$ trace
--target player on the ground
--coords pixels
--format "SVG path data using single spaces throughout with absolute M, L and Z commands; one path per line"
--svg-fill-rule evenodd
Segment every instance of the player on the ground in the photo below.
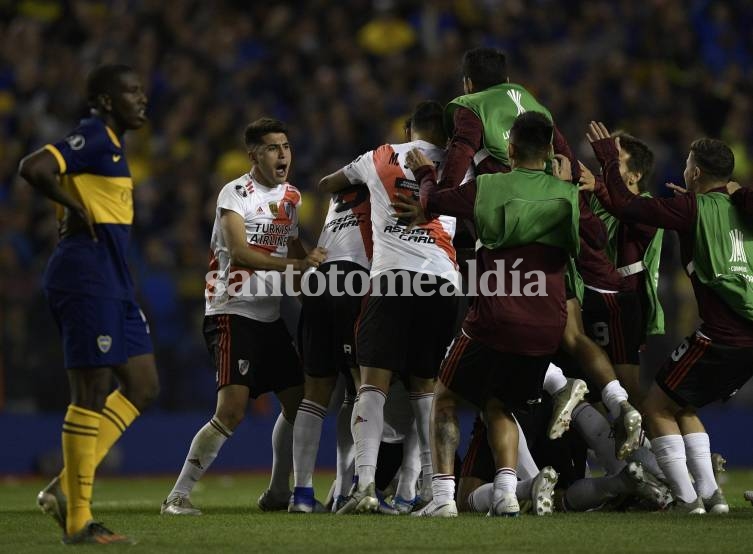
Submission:
M 358 186 L 332 195 L 318 245 L 327 251 L 327 261 L 316 270 L 325 276 L 306 274 L 304 278 L 309 286 L 303 288 L 299 333 L 305 377 L 304 398 L 299 406 L 294 427 L 293 457 L 294 469 L 294 497 L 288 511 L 306 513 L 314 512 L 313 472 L 318 451 L 323 421 L 339 374 L 344 376 L 346 384 L 345 397 L 337 417 L 337 478 L 333 509 L 339 508 L 351 488 L 353 475 L 353 442 L 350 426 L 356 387 L 360 381 L 355 354 L 354 328 L 359 316 L 364 295 L 368 292 L 368 272 L 371 264 L 372 248 L 369 191 L 365 186 Z
M 719 140 L 701 138 L 692 143 L 683 176 L 689 192 L 665 199 L 653 199 L 634 195 L 625 185 L 619 171 L 619 139 L 610 136 L 603 124 L 591 122 L 587 135 L 602 166 L 606 184 L 615 213 L 622 219 L 679 231 L 681 258 L 692 282 L 702 323 L 698 330 L 679 346 L 661 368 L 645 399 L 644 410 L 653 451 L 672 488 L 676 509 L 690 514 L 725 513 L 730 509 L 716 482 L 710 451 L 709 437 L 695 410 L 715 400 L 730 398 L 753 374 L 753 305 L 750 284 L 753 279 L 753 227 L 748 219 L 736 210 L 727 188 L 734 166 L 734 156 L 728 146 Z
M 437 387 L 432 422 L 432 444 L 435 473 L 433 479 L 433 501 L 416 515 L 454 518 L 457 514 L 453 462 L 459 439 L 456 407 L 459 397 L 471 402 L 484 413 L 496 468 L 491 515 L 517 515 L 520 509 L 515 495 L 518 436 L 518 428 L 511 412 L 540 399 L 543 377 L 552 356 L 559 346 L 566 320 L 564 272 L 569 256 L 578 255 L 580 214 L 577 188 L 545 172 L 546 164 L 552 156 L 553 125 L 548 117 L 538 112 L 526 112 L 516 118 L 510 132 L 509 153 L 512 172 L 480 176 L 459 187 L 439 190 L 434 169 L 419 151 L 410 152 L 407 163 L 421 183 L 421 203 L 426 214 L 445 214 L 472 220 L 480 243 L 476 256 L 479 292 L 445 358 Z M 599 221 L 590 214 L 597 224 L 597 234 L 604 231 Z M 571 179 L 569 167 L 559 175 Z
M 284 323 L 280 317 L 281 272 L 290 268 L 301 271 L 318 266 L 326 257 L 326 251 L 318 247 L 306 255 L 298 238 L 298 210 L 301 200 L 300 192 L 287 181 L 292 155 L 285 125 L 276 119 L 261 118 L 248 125 L 245 132 L 245 144 L 253 167 L 251 171 L 225 185 L 219 193 L 210 247 L 210 269 L 205 290 L 206 306 L 203 330 L 206 343 L 216 369 L 217 407 L 214 416 L 195 435 L 178 479 L 161 507 L 161 513 L 173 515 L 200 515 L 200 511 L 191 504 L 189 496 L 193 488 L 215 459 L 223 445 L 243 419 L 249 399 L 273 391 L 282 405 L 272 434 L 273 458 L 272 475 L 269 487 L 257 501 L 261 510 L 286 510 L 290 499 L 289 479 L 292 466 L 293 422 L 303 394 L 303 376 L 299 359 Z
M 132 182 L 124 148 L 124 133 L 139 128 L 146 122 L 147 98 L 139 78 L 130 67 L 123 65 L 103 65 L 92 71 L 87 78 L 87 92 L 91 115 L 62 140 L 33 153 L 22 160 L 19 173 L 39 192 L 57 203 L 60 241 L 48 264 L 44 279 L 44 288 L 63 339 L 64 363 L 71 387 L 71 400 L 63 424 L 62 442 L 64 469 L 40 494 L 37 500 L 43 511 L 52 514 L 64 530 L 63 542 L 69 544 L 130 542 L 127 537 L 112 532 L 94 520 L 91 511 L 91 500 L 96 467 L 124 431 L 157 396 L 159 385 L 148 324 L 135 299 L 134 285 L 126 261 L 130 230 L 133 218 Z M 110 393 L 113 375 L 118 379 L 118 388 Z
M 418 430 L 423 480 L 422 499 L 431 494 L 430 483 L 432 472 L 429 426 L 435 378 L 445 350 L 450 341 L 456 312 L 459 279 L 452 240 L 455 228 L 455 218 L 443 217 L 414 227 L 394 216 L 393 202 L 397 193 L 417 195 L 418 185 L 411 171 L 405 169 L 405 156 L 412 148 L 421 148 L 440 169 L 445 157 L 443 146 L 446 142 L 442 121 L 442 107 L 438 103 L 427 101 L 419 103 L 411 117 L 411 142 L 400 144 L 385 144 L 359 157 L 346 167 L 327 178 L 321 189 L 332 192 L 360 183 L 368 185 L 371 197 L 374 254 L 371 271 L 371 294 L 361 316 L 357 334 L 357 354 L 361 372 L 361 382 L 353 420 L 353 435 L 356 446 L 356 470 L 359 485 L 339 513 L 377 511 L 378 505 L 374 484 L 375 469 L 383 424 L 383 407 L 393 372 L 406 378 Z

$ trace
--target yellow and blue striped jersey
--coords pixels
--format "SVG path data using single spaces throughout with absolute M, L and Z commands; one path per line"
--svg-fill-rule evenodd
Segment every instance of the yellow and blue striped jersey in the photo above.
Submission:
M 101 297 L 128 299 L 133 298 L 133 283 L 126 262 L 130 231 L 133 218 L 133 186 L 122 141 L 99 117 L 92 117 L 81 121 L 78 127 L 64 139 L 44 147 L 55 156 L 60 168 L 61 186 L 81 202 L 92 218 L 98 241 L 94 241 L 85 229 L 61 206 L 57 207 L 61 239 L 47 266 L 44 282 L 45 288 Z

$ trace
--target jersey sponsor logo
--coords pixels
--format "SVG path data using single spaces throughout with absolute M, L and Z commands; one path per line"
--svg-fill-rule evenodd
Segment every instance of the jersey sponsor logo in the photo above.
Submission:
M 193 465 L 199 469 L 203 470 L 204 468 L 200 462 L 201 461 L 197 458 L 192 458 L 187 460 L 188 462 L 189 463 Z
M 248 193 L 246 189 L 243 185 L 236 185 L 235 188 L 235 192 L 240 196 L 245 199 L 248 195 Z
M 84 147 L 85 143 L 85 136 L 78 134 L 69 136 L 65 139 L 68 144 L 72 150 L 80 150 Z
M 747 260 L 743 245 L 744 238 L 742 232 L 738 229 L 733 229 L 729 231 L 732 252 L 730 258 L 728 261 L 732 263 L 743 263 L 747 264 Z
M 260 206 L 258 206 L 256 212 L 257 216 L 259 214 L 263 214 L 264 212 L 263 208 Z
M 522 102 L 522 92 L 515 90 L 508 90 L 507 94 L 511 99 L 514 103 L 517 109 L 517 116 L 518 116 L 526 112 L 526 109 L 522 105 L 521 100 Z
M 281 247 L 286 245 L 293 225 L 289 223 L 285 224 L 275 223 L 258 223 L 249 225 L 248 230 L 251 234 L 247 242 L 253 245 Z
M 353 227 L 357 227 L 366 220 L 363 214 L 347 214 L 349 215 L 334 219 L 325 224 L 323 231 L 328 231 L 334 233 L 336 233 L 341 230 Z
M 249 360 L 242 359 L 238 359 L 238 368 L 240 375 L 245 376 L 248 372 L 250 365 L 250 364 Z
M 99 335 L 97 338 L 97 345 L 99 350 L 103 353 L 107 353 L 111 349 L 112 343 L 112 339 L 110 335 Z
M 398 223 L 397 225 L 386 225 L 383 231 L 392 235 L 396 235 L 399 240 L 421 244 L 434 244 L 437 242 L 435 237 L 431 236 L 431 230 L 427 228 L 413 228 L 410 232 L 406 232 L 406 227 Z
M 112 161 L 115 163 L 119 162 L 122 156 L 117 154 L 113 154 L 112 157 Z

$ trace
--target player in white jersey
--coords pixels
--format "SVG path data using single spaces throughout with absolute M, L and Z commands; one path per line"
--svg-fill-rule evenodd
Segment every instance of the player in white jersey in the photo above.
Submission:
M 272 433 L 273 453 L 272 477 L 269 488 L 258 500 L 262 510 L 286 509 L 290 498 L 289 479 L 292 463 L 292 445 L 293 423 L 303 392 L 303 377 L 298 357 L 284 323 L 280 318 L 281 272 L 291 267 L 299 272 L 319 265 L 326 257 L 326 250 L 316 248 L 306 255 L 298 239 L 298 210 L 301 200 L 299 191 L 286 181 L 292 157 L 284 123 L 273 119 L 263 118 L 250 124 L 245 130 L 245 142 L 253 168 L 249 173 L 225 185 L 218 196 L 216 217 L 211 240 L 210 271 L 207 275 L 204 337 L 216 369 L 218 402 L 214 416 L 194 437 L 178 480 L 162 506 L 161 513 L 175 515 L 200 515 L 200 511 L 191 505 L 189 496 L 192 489 L 214 460 L 223 444 L 243 419 L 249 399 L 273 390 L 283 407 Z
M 347 495 L 353 480 L 353 441 L 350 429 L 350 422 L 355 396 L 355 382 L 360 381 L 355 356 L 354 328 L 361 310 L 362 301 L 369 288 L 368 272 L 371 264 L 372 250 L 369 192 L 365 186 L 357 186 L 333 194 L 318 245 L 327 250 L 327 261 L 315 271 L 307 272 L 304 278 L 301 314 L 299 324 L 299 347 L 302 352 L 305 381 L 304 398 L 301 403 L 295 420 L 293 453 L 295 489 L 289 512 L 308 513 L 315 511 L 316 504 L 313 486 L 313 472 L 318 451 L 323 421 L 339 374 L 345 378 L 345 396 L 337 417 L 337 475 L 335 487 L 333 509 L 337 509 Z
M 412 228 L 395 217 L 392 205 L 398 194 L 417 196 L 418 186 L 411 171 L 405 168 L 405 156 L 413 148 L 420 148 L 441 169 L 446 154 L 442 148 L 446 141 L 442 120 L 442 106 L 435 102 L 421 102 L 411 116 L 409 143 L 393 145 L 386 144 L 361 156 L 341 170 L 323 179 L 319 188 L 330 193 L 361 182 L 368 187 L 371 199 L 374 252 L 371 271 L 371 294 L 361 316 L 357 333 L 357 356 L 361 371 L 361 382 L 353 420 L 353 435 L 356 446 L 356 471 L 359 480 L 357 489 L 339 513 L 374 511 L 379 507 L 374 488 L 375 468 L 383 426 L 383 407 L 393 372 L 398 373 L 407 381 L 418 430 L 424 483 L 430 483 L 432 471 L 429 435 L 429 424 L 435 377 L 452 334 L 457 308 L 459 277 L 452 240 L 455 228 L 455 219 L 442 217 Z M 431 490 L 427 486 L 421 493 L 429 496 Z

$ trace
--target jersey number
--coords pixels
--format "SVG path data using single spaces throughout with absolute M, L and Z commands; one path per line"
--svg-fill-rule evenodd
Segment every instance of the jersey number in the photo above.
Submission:
M 607 324 L 603 322 L 597 322 L 592 325 L 593 340 L 600 346 L 605 346 L 609 345 L 610 341 L 609 332 L 609 328 Z
M 675 349 L 671 355 L 671 359 L 676 362 L 686 353 L 690 345 L 688 340 L 686 339 Z

